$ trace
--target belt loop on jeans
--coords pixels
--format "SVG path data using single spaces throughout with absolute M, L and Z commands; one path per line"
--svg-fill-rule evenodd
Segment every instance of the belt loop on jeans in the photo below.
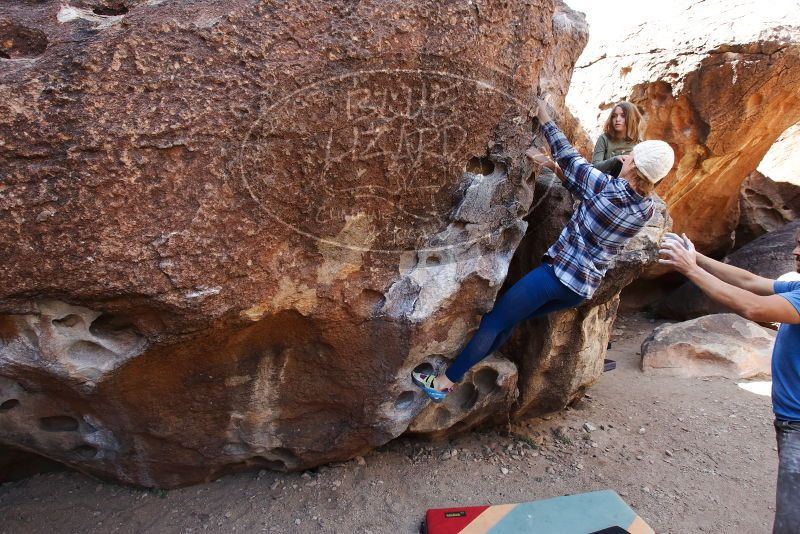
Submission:
M 794 421 L 784 420 L 776 418 L 774 421 L 774 425 L 776 429 L 787 430 L 791 430 L 800 431 L 800 421 Z

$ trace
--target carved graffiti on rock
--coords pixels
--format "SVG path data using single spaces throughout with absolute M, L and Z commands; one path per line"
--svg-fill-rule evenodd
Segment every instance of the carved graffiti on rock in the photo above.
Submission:
M 266 104 L 242 143 L 239 162 L 242 178 L 250 194 L 270 216 L 300 234 L 338 246 L 366 250 L 396 252 L 417 249 L 429 235 L 443 230 L 470 157 L 485 153 L 493 122 L 485 118 L 525 113 L 521 104 L 491 84 L 443 72 L 386 69 L 354 72 L 327 78 L 299 89 L 277 101 Z M 367 217 L 372 229 L 368 236 L 350 232 L 345 239 L 340 236 L 348 218 Z M 465 103 L 482 102 L 482 109 L 468 109 Z

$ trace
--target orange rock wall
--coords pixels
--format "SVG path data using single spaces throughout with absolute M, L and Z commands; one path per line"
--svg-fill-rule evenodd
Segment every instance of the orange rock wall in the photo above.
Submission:
M 667 140 L 676 151 L 676 166 L 658 187 L 659 194 L 667 201 L 676 231 L 687 233 L 704 252 L 720 255 L 731 248 L 737 220 L 738 193 L 741 183 L 752 172 L 783 131 L 800 120 L 800 19 L 800 11 L 786 4 L 775 4 L 766 9 L 759 2 L 740 2 L 735 5 L 719 0 L 703 2 L 674 2 L 665 7 L 666 12 L 630 29 L 625 36 L 603 31 L 593 36 L 578 64 L 567 103 L 595 139 L 614 101 L 625 99 L 635 102 L 647 119 L 646 138 Z

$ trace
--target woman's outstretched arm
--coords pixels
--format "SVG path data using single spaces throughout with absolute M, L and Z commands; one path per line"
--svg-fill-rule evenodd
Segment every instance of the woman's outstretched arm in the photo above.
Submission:
M 579 198 L 586 199 L 591 197 L 602 191 L 609 179 L 607 175 L 595 168 L 576 151 L 551 119 L 545 102 L 540 99 L 537 110 L 537 117 L 541 125 L 542 131 L 550 147 L 553 158 L 564 173 L 564 186 Z

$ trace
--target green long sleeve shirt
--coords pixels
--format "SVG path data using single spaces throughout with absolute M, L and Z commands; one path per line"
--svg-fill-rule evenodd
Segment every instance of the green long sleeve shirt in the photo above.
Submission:
M 618 141 L 610 138 L 605 134 L 601 134 L 597 141 L 593 152 L 592 161 L 593 166 L 604 173 L 608 173 L 613 166 L 614 160 L 617 156 L 629 154 L 633 148 L 637 143 L 624 140 Z

